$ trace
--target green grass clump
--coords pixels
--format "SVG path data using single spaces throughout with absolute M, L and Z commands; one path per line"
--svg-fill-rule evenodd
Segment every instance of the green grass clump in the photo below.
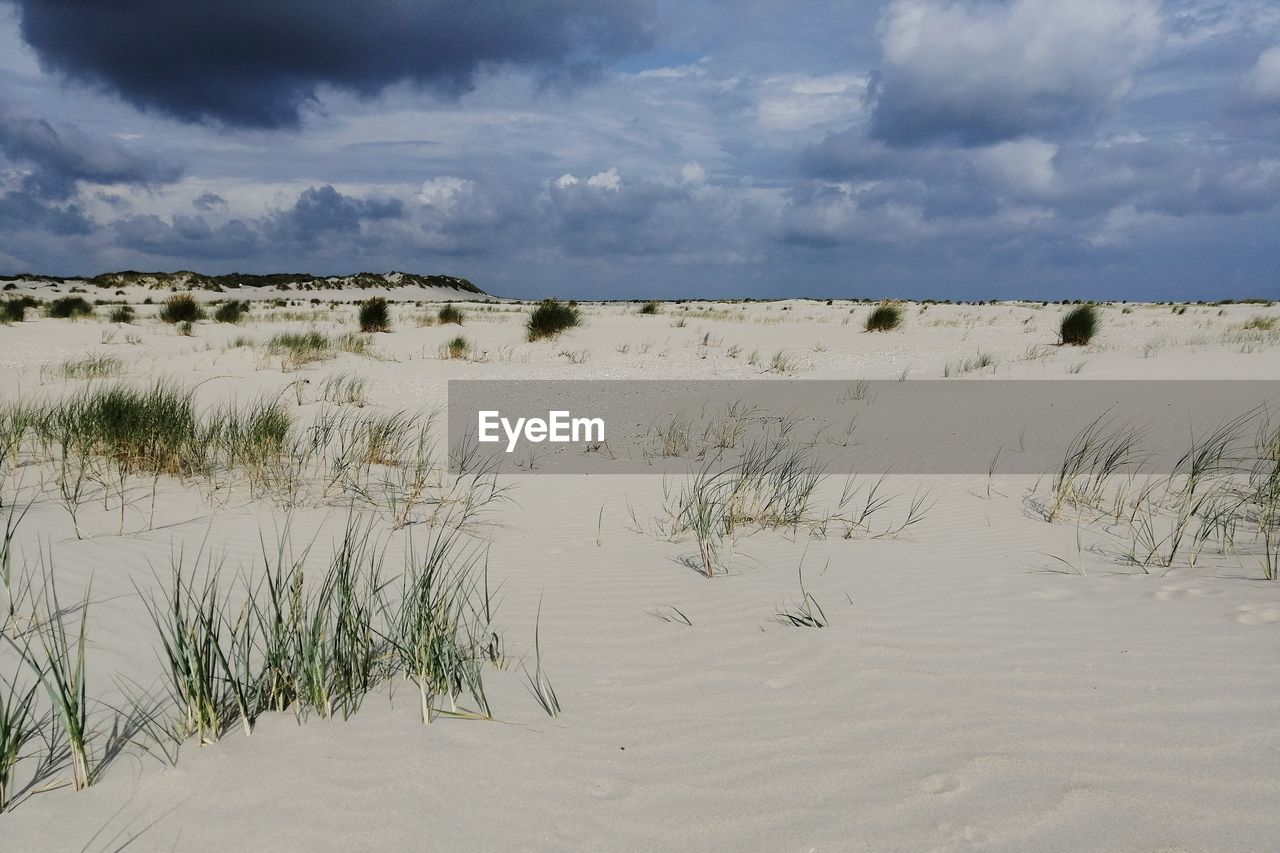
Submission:
M 441 357 L 445 359 L 465 359 L 470 352 L 471 348 L 470 344 L 464 336 L 459 335 L 452 339 L 442 346 L 441 351 Z
M 76 296 L 68 296 L 53 300 L 45 306 L 45 315 L 51 318 L 65 319 L 92 316 L 93 312 L 92 305 L 82 297 Z
M 647 301 L 639 309 L 638 313 L 642 315 L 654 315 L 658 314 L 658 303 L 654 301 Z
M 439 324 L 451 324 L 462 325 L 464 320 L 464 313 L 458 308 L 450 304 L 448 304 L 440 308 L 437 317 Z
M 386 299 L 381 297 L 374 297 L 360 303 L 358 311 L 358 319 L 360 330 L 367 333 L 380 332 L 388 332 L 390 328 L 390 310 Z
M 24 321 L 27 307 L 24 301 L 16 299 L 6 299 L 0 302 L 0 323 L 6 324 Z
M 158 317 L 164 322 L 172 324 L 191 323 L 204 319 L 205 315 L 203 310 L 194 297 L 188 294 L 175 294 L 164 301 L 161 306 Z
M 117 306 L 111 309 L 108 316 L 110 322 L 124 324 L 131 323 L 135 317 L 135 309 L 131 306 L 126 304 Z
M 865 331 L 872 332 L 890 331 L 898 328 L 902 321 L 902 313 L 899 306 L 890 302 L 882 302 L 874 308 L 866 320 L 864 326 Z
M 213 317 L 216 322 L 234 324 L 239 322 L 249 313 L 250 307 L 248 301 L 229 301 L 219 305 L 215 311 Z
M 1080 346 L 1088 345 L 1096 333 L 1100 323 L 1096 307 L 1091 304 L 1084 304 L 1074 308 L 1063 317 L 1060 326 L 1060 333 L 1061 343 L 1065 345 Z
M 349 332 L 341 335 L 334 341 L 334 347 L 340 351 L 356 355 L 367 356 L 373 355 L 370 339 L 362 333 Z
M 8 807 L 12 794 L 12 772 L 18 761 L 25 754 L 28 744 L 34 740 L 40 732 L 40 722 L 35 703 L 39 682 L 24 685 L 16 672 L 11 680 L 0 675 L 0 814 Z
M 580 322 L 580 314 L 576 306 L 563 304 L 554 299 L 546 299 L 537 306 L 529 316 L 526 324 L 527 338 L 531 342 L 546 338 L 553 338 L 568 329 L 578 326 Z
M 87 356 L 82 358 L 64 361 L 59 368 L 60 375 L 66 379 L 99 379 L 119 376 L 123 369 L 123 361 L 115 356 L 103 355 L 99 354 Z
M 315 329 L 305 332 L 286 332 L 275 335 L 268 341 L 267 348 L 268 354 L 282 358 L 285 368 L 294 369 L 315 362 L 334 357 L 334 344 L 327 336 Z

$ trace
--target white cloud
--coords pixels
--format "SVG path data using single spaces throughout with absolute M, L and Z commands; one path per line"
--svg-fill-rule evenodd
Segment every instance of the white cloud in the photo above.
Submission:
M 472 182 L 463 178 L 452 176 L 445 176 L 429 180 L 423 183 L 417 195 L 417 200 L 422 204 L 448 211 L 456 202 L 457 196 L 472 186 Z
M 1248 85 L 1252 94 L 1261 101 L 1280 104 L 1280 45 L 1276 45 L 1262 52 L 1248 76 Z
M 616 167 L 610 167 L 608 170 L 595 174 L 587 180 L 587 186 L 594 188 L 615 191 L 619 190 L 621 186 L 621 178 Z
M 705 169 L 696 161 L 690 161 L 683 166 L 681 170 L 681 179 L 683 183 L 693 185 L 700 185 L 706 182 L 707 176 Z
M 893 0 L 879 25 L 885 65 L 885 89 L 876 111 L 877 135 L 892 141 L 915 142 L 927 139 L 953 137 L 963 142 L 993 142 L 1049 129 L 1081 128 L 1117 107 L 1130 89 L 1134 72 L 1153 54 L 1161 39 L 1162 23 L 1156 0 L 1014 0 L 1010 4 L 942 2 L 935 0 Z

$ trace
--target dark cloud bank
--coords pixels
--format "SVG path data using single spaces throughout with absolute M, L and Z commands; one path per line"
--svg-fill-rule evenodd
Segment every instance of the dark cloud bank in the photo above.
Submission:
M 640 0 L 426 0 L 356 3 L 345 0 L 230 0 L 197 3 L 164 0 L 13 0 L 21 13 L 21 33 L 46 66 L 74 79 L 103 86 L 135 105 L 186 120 L 213 120 L 236 126 L 271 128 L 298 126 L 303 111 L 323 85 L 372 96 L 392 84 L 408 80 L 451 95 L 467 90 L 476 72 L 489 65 L 509 63 L 537 68 L 550 75 L 589 73 L 598 63 L 648 46 L 653 3 Z

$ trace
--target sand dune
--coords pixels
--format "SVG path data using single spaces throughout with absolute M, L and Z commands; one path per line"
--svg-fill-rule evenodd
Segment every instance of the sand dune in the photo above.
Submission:
M 681 563 L 697 550 L 688 536 L 661 536 L 665 483 L 659 476 L 545 477 L 507 469 L 498 482 L 510 490 L 466 526 L 486 557 L 508 664 L 485 673 L 494 720 L 419 717 L 418 690 L 399 676 L 377 685 L 348 720 L 264 713 L 248 738 L 235 726 L 207 746 L 187 736 L 173 766 L 131 743 L 87 790 L 73 791 L 61 765 L 0 816 L 3 850 L 423 849 L 540 850 L 1259 850 L 1280 848 L 1280 658 L 1280 584 L 1264 579 L 1261 558 L 1248 549 L 1141 567 L 1121 559 L 1128 533 L 1073 512 L 1050 524 L 1028 508 L 1027 496 L 1047 484 L 1033 476 L 889 476 L 884 530 L 923 488 L 931 496 L 924 519 L 891 537 L 812 524 L 739 531 L 713 579 Z M 868 304 L 795 302 L 667 304 L 648 317 L 631 304 L 583 304 L 584 326 L 533 344 L 522 333 L 528 306 L 509 303 L 470 307 L 463 326 L 428 324 L 436 305 L 397 305 L 391 334 L 374 335 L 365 355 L 333 348 L 300 365 L 268 347 L 273 334 L 312 329 L 332 339 L 355 328 L 350 306 L 257 306 L 240 325 L 199 322 L 188 337 L 142 312 L 133 324 L 37 317 L 0 328 L 0 393 L 5 401 L 62 399 L 87 387 L 171 381 L 207 405 L 272 397 L 300 424 L 328 411 L 359 417 L 443 407 L 448 379 L 755 378 L 771 381 L 818 379 L 1273 379 L 1280 375 L 1280 307 L 1103 305 L 1101 332 L 1089 347 L 1055 347 L 1061 305 L 905 305 L 902 329 L 864 333 Z M 6 468 L 3 511 L 32 502 L 12 542 L 15 566 L 52 565 L 63 602 L 89 597 L 88 684 L 96 755 L 127 685 L 164 696 L 157 635 L 139 590 L 165 589 L 178 550 L 193 573 L 198 550 L 252 581 L 262 574 L 263 555 L 286 535 L 316 573 L 332 554 L 352 513 L 369 525 L 391 577 L 430 538 L 429 512 L 411 508 L 406 527 L 374 498 L 255 496 L 240 478 L 136 478 L 124 513 L 110 496 L 86 500 L 73 517 L 47 465 Z M 548 717 L 528 689 L 536 624 L 541 663 L 563 710 Z M 343 373 L 364 379 L 358 405 L 323 399 L 326 379 Z M 783 624 L 806 593 L 822 607 L 822 630 Z M 100 379 L 67 378 L 66 364 L 93 354 L 113 364 Z M 815 492 L 815 504 L 833 505 L 843 486 L 833 477 Z M 441 348 L 461 333 L 471 357 L 443 359 Z M 0 676 L 21 669 L 11 644 L 0 646 Z M 39 773 L 31 757 L 14 770 L 20 787 Z

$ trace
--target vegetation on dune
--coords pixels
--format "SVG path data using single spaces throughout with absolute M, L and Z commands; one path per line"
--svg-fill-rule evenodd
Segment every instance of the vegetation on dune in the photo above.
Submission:
M 358 319 L 360 331 L 368 333 L 385 332 L 390 331 L 390 314 L 387 300 L 381 297 L 374 297 L 360 303 L 358 311 Z
M 192 323 L 205 319 L 205 314 L 199 303 L 189 294 L 175 294 L 164 301 L 161 305 L 158 316 L 161 321 L 172 324 Z
M 869 332 L 882 332 L 897 329 L 902 323 L 902 313 L 900 308 L 897 304 L 889 302 L 882 302 L 874 308 L 865 321 L 864 329 Z
M 526 323 L 527 339 L 531 342 L 554 337 L 571 328 L 578 326 L 580 322 L 580 313 L 575 303 L 565 304 L 553 299 L 546 299 L 536 306 L 529 316 Z
M 467 339 L 463 336 L 459 335 L 444 344 L 441 350 L 441 357 L 447 359 L 463 359 L 467 358 L 471 351 L 471 346 Z
M 14 299 L 6 299 L 0 302 L 0 323 L 19 323 L 25 320 L 27 305 L 22 301 Z
M 79 296 L 68 296 L 52 300 L 45 307 L 45 315 L 51 318 L 67 319 L 72 318 L 92 316 L 93 312 L 93 307 L 87 300 Z
M 1088 345 L 1097 332 L 1100 322 L 1096 306 L 1088 303 L 1074 308 L 1062 318 L 1059 331 L 1061 343 L 1065 345 L 1080 346 Z
M 250 304 L 246 301 L 229 301 L 220 304 L 214 312 L 213 319 L 217 322 L 231 324 L 239 323 L 250 311 Z
M 440 308 L 437 319 L 440 324 L 450 324 L 463 325 L 465 317 L 463 311 L 450 303 Z
M 117 306 L 111 309 L 108 316 L 110 322 L 124 324 L 131 323 L 134 319 L 136 314 L 135 309 L 131 306 L 126 304 Z

